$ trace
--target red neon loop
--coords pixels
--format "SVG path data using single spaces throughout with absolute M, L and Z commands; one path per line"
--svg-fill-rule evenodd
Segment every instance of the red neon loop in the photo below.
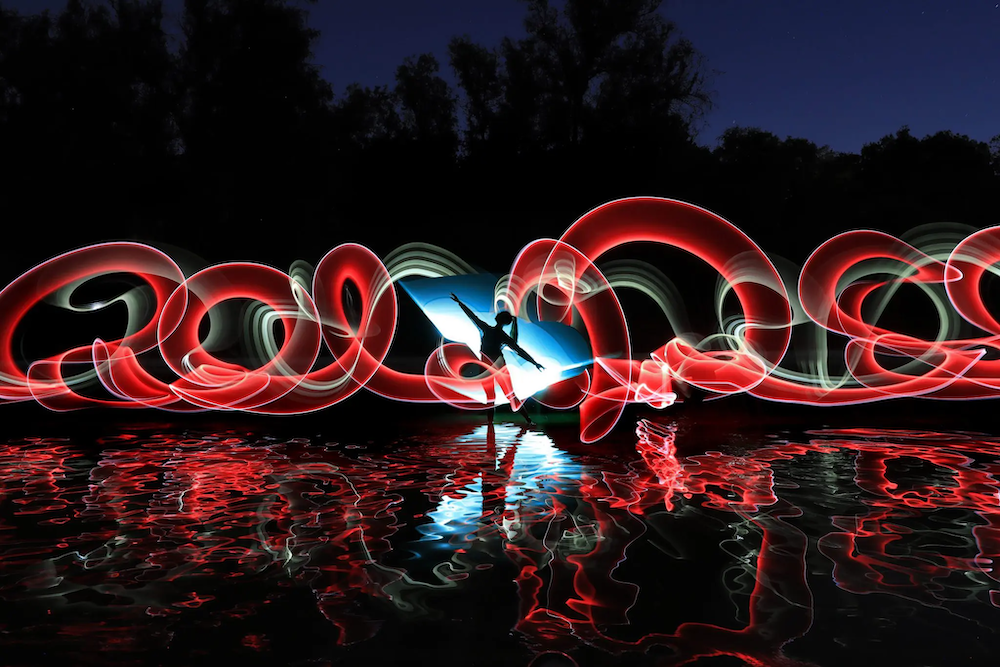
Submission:
M 984 303 L 980 288 L 986 274 L 1000 259 L 1000 226 L 976 232 L 956 245 L 948 255 L 930 255 L 891 236 L 873 231 L 850 231 L 825 242 L 806 261 L 795 285 L 785 285 L 768 256 L 747 236 L 723 218 L 690 204 L 658 198 L 632 198 L 609 203 L 584 215 L 558 239 L 532 241 L 514 259 L 503 298 L 519 314 L 532 299 L 539 319 L 581 326 L 591 342 L 594 364 L 536 396 L 543 404 L 556 409 L 580 408 L 582 441 L 600 440 L 615 426 L 627 402 L 642 402 L 662 410 L 678 400 L 675 383 L 698 387 L 715 398 L 744 392 L 770 401 L 838 405 L 914 396 L 951 400 L 993 398 L 1000 394 L 1000 324 Z M 516 408 L 521 402 L 512 389 L 508 370 L 488 367 L 463 346 L 450 343 L 430 352 L 422 372 L 406 373 L 386 365 L 398 322 L 398 306 L 393 274 L 375 254 L 357 243 L 338 246 L 321 259 L 309 286 L 268 265 L 234 262 L 213 266 L 187 277 L 165 253 L 138 243 L 103 243 L 68 252 L 31 269 L 0 291 L 0 402 L 33 400 L 57 412 L 88 407 L 149 407 L 168 410 L 235 410 L 273 414 L 298 414 L 331 407 L 364 388 L 392 400 L 445 403 L 468 410 L 489 406 L 498 388 Z M 634 242 L 656 243 L 690 252 L 716 270 L 739 300 L 742 320 L 721 334 L 730 344 L 726 350 L 670 335 L 654 351 L 633 351 L 628 321 L 615 288 L 595 263 L 610 250 Z M 46 358 L 26 361 L 14 357 L 14 332 L 30 310 L 45 298 L 79 310 L 65 295 L 88 280 L 122 272 L 138 278 L 152 296 L 153 317 L 131 325 L 120 338 L 76 346 Z M 199 327 L 212 308 L 229 299 L 247 299 L 266 304 L 283 335 L 280 345 L 270 340 L 269 358 L 256 368 L 216 358 L 199 338 Z M 909 284 L 942 294 L 937 311 L 984 332 L 979 337 L 926 339 L 894 331 L 866 318 L 867 306 L 887 290 Z M 786 371 L 793 326 L 804 325 L 842 341 L 847 373 L 836 382 Z M 176 378 L 166 382 L 147 370 L 146 359 L 160 355 Z M 865 279 L 872 261 L 893 266 L 894 278 Z M 108 399 L 82 394 L 81 387 L 96 378 L 107 389 Z M 808 322 L 793 321 L 795 300 Z M 469 365 L 481 368 L 477 378 L 466 377 Z M 348 303 L 346 286 L 360 302 Z

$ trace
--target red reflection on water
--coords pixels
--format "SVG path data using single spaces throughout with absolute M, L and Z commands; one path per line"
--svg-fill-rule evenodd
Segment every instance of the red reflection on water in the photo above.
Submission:
M 945 441 L 949 448 L 930 452 L 925 442 L 931 437 L 928 433 L 901 431 L 877 434 L 894 440 L 891 449 L 878 442 L 850 440 L 850 436 L 873 435 L 850 430 L 820 432 L 836 439 L 823 441 L 826 445 L 857 452 L 855 463 L 857 486 L 872 496 L 865 504 L 871 509 L 867 514 L 854 516 L 833 516 L 833 523 L 841 530 L 828 533 L 819 542 L 819 550 L 835 563 L 834 575 L 842 588 L 857 593 L 888 592 L 935 604 L 943 587 L 939 582 L 958 572 L 979 572 L 1000 584 L 1000 580 L 992 567 L 993 559 L 1000 556 L 1000 498 L 996 479 L 1000 468 L 995 459 L 997 444 L 949 434 L 938 434 L 938 442 Z M 986 523 L 971 529 L 979 552 L 974 556 L 953 556 L 941 553 L 938 545 L 930 544 L 912 549 L 906 554 L 893 553 L 894 546 L 913 531 L 898 522 L 918 514 L 941 509 L 971 510 Z M 944 472 L 946 483 L 937 483 L 926 477 L 915 483 L 901 484 L 890 480 L 889 464 L 907 459 L 934 465 L 938 474 Z M 1000 603 L 997 590 L 988 592 L 994 605 Z M 976 463 L 975 455 L 988 456 L 989 460 Z
M 674 427 L 643 421 L 637 427 L 636 456 L 602 450 L 571 457 L 542 432 L 505 426 L 421 437 L 418 443 L 380 447 L 256 439 L 233 432 L 206 437 L 125 434 L 103 440 L 97 463 L 65 440 L 31 439 L 0 445 L 0 597 L 13 601 L 58 600 L 140 611 L 144 616 L 174 624 L 191 614 L 209 614 L 218 624 L 254 616 L 286 587 L 308 587 L 319 611 L 337 630 L 337 644 L 359 643 L 374 637 L 393 614 L 406 617 L 438 614 L 447 597 L 478 589 L 480 580 L 503 567 L 512 572 L 517 598 L 474 603 L 516 607 L 515 629 L 533 650 L 573 651 L 583 644 L 613 653 L 638 652 L 661 646 L 674 650 L 673 665 L 709 656 L 732 655 L 751 665 L 798 664 L 785 654 L 789 642 L 808 633 L 815 616 L 806 563 L 811 538 L 831 565 L 835 586 L 850 594 L 881 593 L 940 607 L 959 597 L 1000 602 L 993 560 L 1000 557 L 997 440 L 964 434 L 865 430 L 816 431 L 806 442 L 780 442 L 738 454 L 711 452 L 678 458 Z M 652 517 L 688 507 L 756 529 L 744 566 L 754 579 L 738 623 L 683 622 L 635 637 L 627 628 L 656 621 L 636 618 L 647 582 L 622 576 L 626 562 L 656 529 Z M 60 636 L 138 650 L 134 627 L 121 619 L 96 623 L 60 616 Z M 828 476 L 829 489 L 795 473 L 818 456 L 847 458 L 851 473 Z M 806 516 L 795 500 L 796 485 L 818 498 L 836 498 L 842 511 Z M 939 534 L 916 520 L 943 510 L 963 512 L 979 521 L 957 521 Z M 249 651 L 268 651 L 273 642 L 263 633 L 247 632 L 237 641 Z M 234 602 L 228 587 L 251 582 L 261 590 Z

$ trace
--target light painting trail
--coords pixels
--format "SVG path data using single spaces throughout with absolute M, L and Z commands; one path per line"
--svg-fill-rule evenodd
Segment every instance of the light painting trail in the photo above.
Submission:
M 980 399 L 1000 397 L 1000 324 L 983 301 L 981 285 L 1000 259 L 1000 226 L 982 230 L 949 244 L 933 243 L 922 249 L 876 231 L 848 231 L 820 245 L 791 282 L 747 235 L 723 218 L 688 203 L 656 198 L 634 198 L 611 202 L 584 215 L 559 238 L 532 241 L 517 255 L 507 276 L 485 278 L 460 259 L 432 246 L 410 244 L 381 259 L 362 245 L 344 244 L 326 253 L 314 270 L 298 261 L 289 272 L 250 262 L 224 263 L 187 275 L 164 253 L 141 243 L 102 243 L 63 254 L 29 270 L 0 291 L 0 402 L 35 401 L 55 412 L 90 407 L 147 407 L 173 411 L 225 410 L 292 415 L 325 409 L 365 389 L 392 400 L 449 404 L 466 410 L 487 408 L 488 382 L 513 389 L 497 397 L 516 406 L 531 396 L 552 409 L 580 408 L 582 441 L 594 442 L 611 432 L 627 403 L 641 402 L 662 410 L 681 400 L 679 386 L 697 387 L 713 398 L 745 393 L 770 401 L 840 406 L 895 398 Z M 604 271 L 596 263 L 610 251 L 633 242 L 655 243 L 685 251 L 709 264 L 721 278 L 717 307 L 720 332 L 701 338 L 676 330 L 680 305 L 656 269 L 610 263 Z M 36 361 L 17 358 L 14 333 L 26 315 L 43 300 L 69 309 L 93 311 L 121 301 L 129 307 L 129 322 L 121 339 L 99 340 Z M 525 347 L 545 368 L 539 371 L 512 357 L 500 371 L 481 361 L 463 315 L 445 296 L 457 291 L 486 317 L 503 309 L 518 315 Z M 398 286 L 403 286 L 445 339 L 427 356 L 422 372 L 403 372 L 386 363 L 398 324 Z M 257 366 L 223 360 L 213 353 L 214 307 L 232 298 L 256 302 L 241 330 L 261 358 Z M 930 298 L 939 327 L 931 340 L 895 331 L 878 322 L 888 303 L 903 285 L 917 286 Z M 628 320 L 618 292 L 635 288 L 653 299 L 672 323 L 654 350 L 633 351 Z M 89 280 L 129 273 L 145 284 L 108 301 L 79 306 L 72 301 L 74 291 Z M 830 371 L 828 340 L 842 341 L 844 372 Z M 793 333 L 806 329 L 814 347 L 789 354 Z M 154 375 L 147 362 L 161 357 L 175 377 L 168 381 Z M 725 318 L 722 305 L 729 294 L 737 298 L 741 314 Z M 97 381 L 107 390 L 103 399 L 81 389 Z M 199 331 L 206 318 L 213 324 L 207 338 Z M 142 300 L 153 309 L 151 319 L 141 315 Z

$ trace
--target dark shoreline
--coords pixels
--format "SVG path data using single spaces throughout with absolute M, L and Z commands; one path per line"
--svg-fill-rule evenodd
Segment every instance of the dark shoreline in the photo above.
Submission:
M 482 413 L 455 409 L 448 406 L 395 402 L 362 392 L 342 403 L 314 413 L 282 416 L 216 412 L 174 413 L 149 409 L 121 409 L 97 408 L 58 413 L 31 402 L 7 405 L 0 408 L 3 437 L 83 437 L 116 431 L 181 430 L 234 430 L 278 436 L 381 441 L 417 436 L 438 424 L 483 424 Z M 723 437 L 743 433 L 776 433 L 828 428 L 870 428 L 956 431 L 987 434 L 1000 433 L 1000 411 L 989 401 L 943 401 L 902 399 L 850 406 L 821 407 L 769 402 L 746 396 L 738 396 L 695 404 L 678 404 L 661 411 L 642 405 L 628 405 L 615 430 L 603 440 L 583 447 L 634 439 L 634 423 L 640 419 L 675 424 L 680 434 Z M 528 407 L 539 428 L 548 431 L 575 431 L 578 427 L 578 411 L 553 411 L 532 402 Z M 522 424 L 520 418 L 502 407 L 497 414 L 497 423 Z

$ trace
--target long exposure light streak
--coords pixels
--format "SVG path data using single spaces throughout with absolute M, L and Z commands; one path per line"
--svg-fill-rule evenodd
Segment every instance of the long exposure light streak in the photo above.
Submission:
M 979 230 L 949 245 L 936 242 L 921 249 L 882 232 L 860 230 L 837 235 L 815 250 L 792 280 L 744 233 L 718 215 L 681 201 L 644 197 L 613 201 L 582 216 L 560 238 L 531 241 L 515 258 L 508 275 L 499 278 L 483 316 L 507 309 L 525 324 L 525 347 L 546 367 L 546 374 L 511 363 L 501 370 L 481 361 L 471 343 L 439 323 L 462 317 L 455 305 L 422 305 L 445 339 L 437 349 L 429 350 L 421 372 L 403 372 L 386 362 L 398 328 L 398 285 L 410 280 L 473 280 L 472 267 L 451 253 L 423 244 L 404 245 L 384 261 L 360 244 L 337 245 L 313 268 L 299 260 L 286 272 L 261 264 L 229 261 L 186 275 L 169 255 L 149 246 L 130 242 L 103 243 L 67 252 L 27 271 L 0 291 L 0 402 L 35 401 L 55 412 L 90 407 L 146 407 L 174 411 L 219 410 L 291 415 L 326 409 L 365 389 L 392 400 L 448 404 L 467 409 L 487 408 L 488 382 L 511 388 L 498 396 L 516 407 L 530 395 L 552 409 L 580 408 L 582 441 L 600 440 L 616 425 L 627 402 L 642 402 L 661 410 L 683 400 L 682 388 L 696 387 L 713 399 L 745 392 L 765 400 L 820 405 L 843 405 L 897 398 L 984 399 L 1000 396 L 1000 324 L 984 302 L 982 285 L 1000 257 L 1000 227 Z M 603 271 L 596 263 L 609 252 L 636 241 L 689 252 L 717 271 L 722 286 L 717 297 L 718 332 L 700 338 L 679 328 L 686 325 L 676 293 L 662 267 L 643 272 L 643 263 L 614 260 Z M 93 311 L 124 302 L 130 314 L 124 335 L 112 340 L 98 339 L 37 360 L 18 357 L 14 336 L 26 315 L 43 301 L 75 311 Z M 880 320 L 888 302 L 906 284 L 923 290 L 933 303 L 932 315 L 939 323 L 937 336 L 929 339 L 895 331 Z M 218 306 L 235 298 L 255 302 L 240 330 L 260 363 L 224 361 L 213 350 Z M 631 289 L 651 297 L 670 322 L 655 350 L 633 351 L 629 321 L 618 294 Z M 91 280 L 126 273 L 143 283 L 112 299 L 79 306 L 73 292 Z M 557 325 L 578 330 L 589 343 L 591 356 L 581 363 L 578 343 L 560 348 Z M 839 376 L 829 368 L 828 338 L 842 342 L 844 370 Z M 789 354 L 793 331 L 810 330 L 813 348 Z M 724 317 L 722 301 L 735 295 L 741 313 Z M 164 363 L 174 377 L 165 379 L 150 370 L 150 362 Z M 106 391 L 102 398 L 82 388 L 97 381 Z M 529 347 L 542 339 L 556 341 L 552 350 Z M 212 326 L 207 338 L 200 329 L 207 317 Z

